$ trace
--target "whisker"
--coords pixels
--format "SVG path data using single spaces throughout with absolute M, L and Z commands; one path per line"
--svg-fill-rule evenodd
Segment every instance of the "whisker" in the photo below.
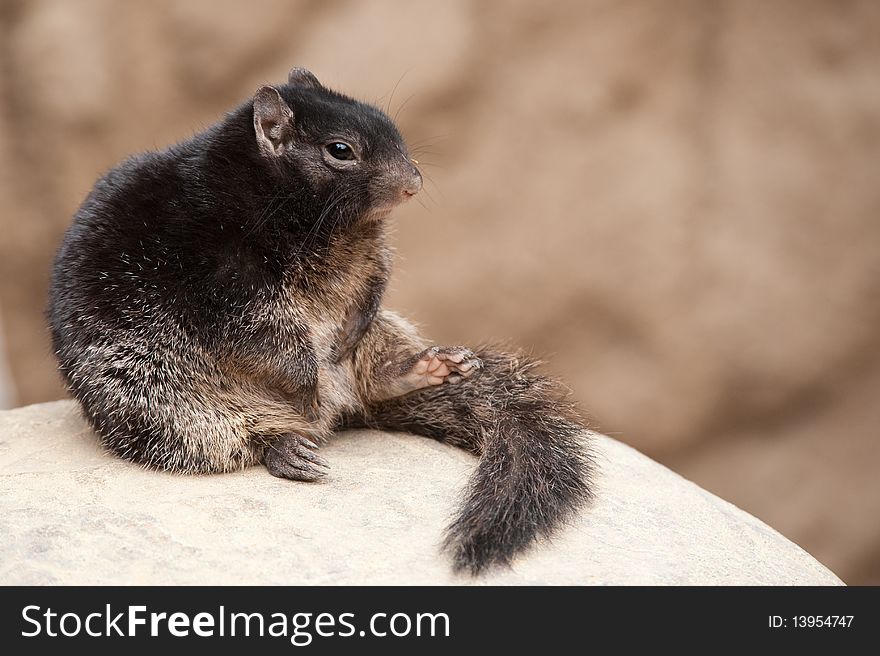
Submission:
M 305 237 L 293 255 L 294 260 L 299 255 L 310 242 L 313 236 L 316 237 L 325 217 L 345 194 L 345 189 L 340 190 L 334 190 L 330 195 L 321 213 L 318 218 L 309 229 Z
M 432 185 L 437 193 L 441 199 L 444 199 L 444 195 L 440 187 L 433 178 L 433 177 L 426 173 L 422 172 L 424 179 Z M 431 195 L 427 188 L 427 185 L 423 185 L 423 189 L 428 197 L 435 205 L 439 205 L 434 199 Z
M 404 101 L 394 114 L 393 120 L 396 124 L 399 116 L 403 110 L 409 102 L 409 101 L 417 94 L 413 93 Z
M 310 246 L 312 242 L 320 233 L 320 229 L 328 215 L 335 209 L 350 198 L 355 196 L 366 188 L 366 185 L 357 185 L 349 189 L 335 190 L 331 194 L 318 218 L 309 230 L 299 247 L 292 257 L 295 258 L 299 256 L 307 246 Z M 334 231 L 337 223 L 336 221 L 331 227 L 330 234 Z
M 445 140 L 449 137 L 448 133 L 443 133 L 445 134 L 440 134 L 426 137 L 418 141 L 414 142 L 410 144 L 412 148 L 416 149 L 420 148 L 424 146 L 431 146 L 436 145 L 437 142 Z
M 270 219 L 284 203 L 289 197 L 282 199 L 283 191 L 279 191 L 269 202 L 258 217 L 246 232 L 242 235 L 242 239 L 249 237 L 256 232 L 264 227 Z M 281 199 L 278 208 L 272 209 L 274 204 Z
M 438 206 L 440 205 L 437 202 L 430 193 L 427 188 L 423 186 L 422 190 L 427 197 L 433 205 Z
M 419 166 L 428 166 L 435 169 L 446 170 L 445 166 L 437 163 L 423 160 L 419 159 Z
M 395 84 L 390 94 L 386 108 L 386 113 L 390 113 L 393 101 L 394 95 L 399 85 L 405 77 L 409 72 L 409 69 L 402 74 Z

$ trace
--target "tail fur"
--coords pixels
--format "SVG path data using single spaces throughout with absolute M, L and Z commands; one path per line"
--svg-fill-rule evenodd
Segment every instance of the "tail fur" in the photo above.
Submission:
M 480 461 L 466 491 L 463 507 L 447 529 L 444 545 L 452 554 L 455 568 L 475 575 L 495 565 L 508 565 L 514 556 L 542 537 L 547 537 L 591 496 L 590 477 L 595 467 L 588 449 L 585 425 L 572 404 L 566 400 L 567 392 L 558 382 L 535 371 L 539 363 L 522 354 L 510 354 L 482 348 L 478 353 L 485 366 L 481 375 L 454 385 L 443 385 L 372 405 L 362 423 L 375 428 L 410 431 L 459 446 L 480 455 Z

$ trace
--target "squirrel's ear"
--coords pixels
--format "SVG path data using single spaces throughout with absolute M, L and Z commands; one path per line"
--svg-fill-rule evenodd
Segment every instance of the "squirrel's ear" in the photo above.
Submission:
M 263 154 L 270 157 L 276 157 L 282 154 L 291 129 L 290 120 L 293 116 L 293 112 L 281 97 L 277 89 L 270 86 L 263 86 L 255 94 L 253 102 L 253 118 L 257 142 L 260 149 Z
M 315 75 L 306 69 L 302 68 L 293 68 L 288 75 L 288 85 L 317 89 L 323 87 Z

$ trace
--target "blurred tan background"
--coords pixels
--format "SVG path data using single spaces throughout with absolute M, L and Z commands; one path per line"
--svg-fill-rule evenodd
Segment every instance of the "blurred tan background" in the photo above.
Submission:
M 189 0 L 177 2 L 112 2 L 108 0 L 0 0 L 0 317 L 5 353 L 0 354 L 0 402 L 10 406 L 62 397 L 42 318 L 50 261 L 73 211 L 100 173 L 133 151 L 165 146 L 206 126 L 265 82 L 282 82 L 293 64 L 311 68 L 325 84 L 392 108 L 431 180 L 422 199 L 396 213 L 399 256 L 389 304 L 418 321 L 441 343 L 507 339 L 547 355 L 603 432 L 616 436 L 760 517 L 815 555 L 849 583 L 880 583 L 880 70 L 880 3 L 791 0 L 586 1 L 582 2 Z

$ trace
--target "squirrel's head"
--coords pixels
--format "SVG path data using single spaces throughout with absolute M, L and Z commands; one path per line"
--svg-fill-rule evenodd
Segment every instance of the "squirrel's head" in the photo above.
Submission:
M 389 117 L 378 108 L 362 103 L 324 87 L 311 72 L 297 67 L 290 72 L 287 85 L 260 87 L 253 99 L 253 120 L 256 143 L 261 155 L 278 176 L 279 186 L 289 183 L 308 187 L 295 193 L 306 193 L 314 202 L 316 219 L 349 222 L 384 217 L 395 206 L 415 195 L 422 188 L 422 177 L 397 128 Z

